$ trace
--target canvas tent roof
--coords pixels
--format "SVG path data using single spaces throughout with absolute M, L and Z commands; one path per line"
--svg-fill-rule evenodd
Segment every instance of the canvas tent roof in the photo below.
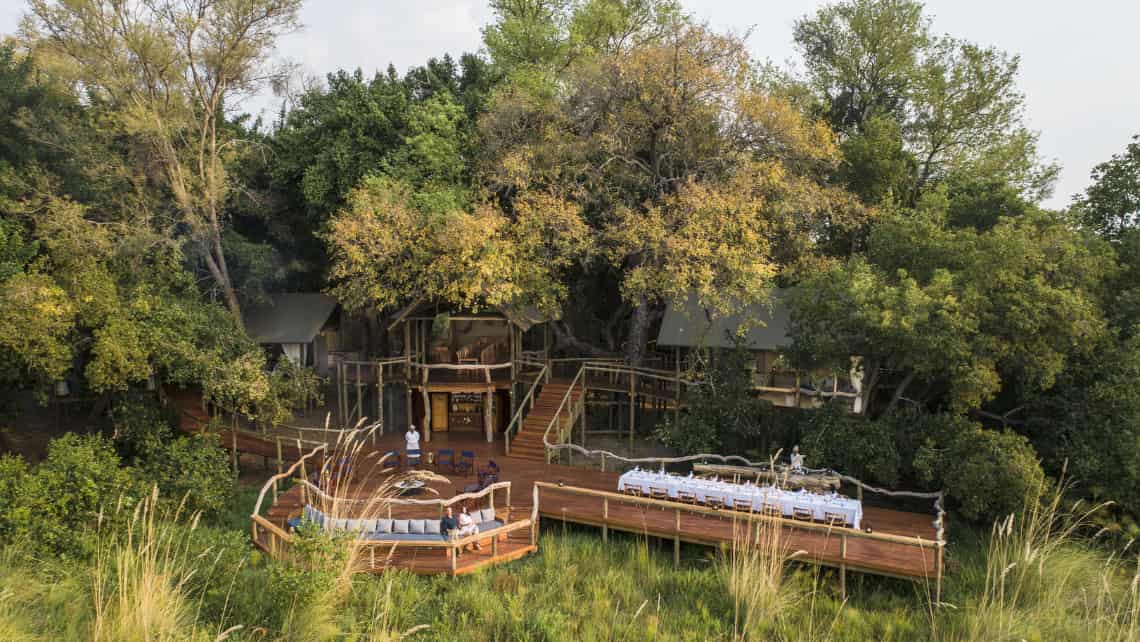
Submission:
M 681 306 L 670 304 L 663 318 L 657 340 L 658 346 L 679 347 L 729 348 L 733 346 L 731 338 L 743 324 L 748 323 L 744 344 L 748 349 L 776 351 L 792 343 L 788 333 L 790 314 L 788 307 L 783 303 L 783 292 L 777 289 L 772 292 L 771 305 L 752 305 L 733 315 L 715 317 L 705 308 L 700 305 L 695 294 L 691 294 Z
M 247 306 L 244 311 L 244 320 L 247 332 L 254 341 L 261 344 L 309 343 L 313 340 L 334 312 L 337 304 L 333 298 L 320 293 L 285 293 L 270 295 L 269 305 Z
M 533 306 L 523 306 L 517 307 L 505 306 L 498 308 L 490 308 L 489 311 L 501 315 L 524 331 L 528 330 L 535 325 L 557 319 L 558 316 L 545 315 Z M 416 299 L 393 315 L 387 328 L 390 332 L 402 321 L 407 318 L 419 314 L 426 314 L 435 315 L 434 308 L 429 302 L 422 299 Z

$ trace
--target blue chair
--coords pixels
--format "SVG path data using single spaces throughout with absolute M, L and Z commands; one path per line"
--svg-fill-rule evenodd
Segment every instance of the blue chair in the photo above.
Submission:
M 409 469 L 414 466 L 418 467 L 421 463 L 421 453 L 420 449 L 408 449 L 406 452 L 406 464 Z
M 479 471 L 478 475 L 480 479 L 480 483 L 484 486 L 499 482 L 499 475 L 501 470 L 498 464 L 493 460 L 488 460 L 487 466 Z
M 474 451 L 461 451 L 459 461 L 455 464 L 454 469 L 456 474 L 461 474 L 466 477 L 474 470 L 475 458 Z
M 453 473 L 455 472 L 456 463 L 453 449 L 441 449 L 437 452 L 437 456 L 435 462 L 435 469 L 438 473 L 441 467 L 445 467 Z
M 386 453 L 384 456 L 381 471 L 396 469 L 399 469 L 401 465 L 401 456 L 399 450 L 393 450 Z

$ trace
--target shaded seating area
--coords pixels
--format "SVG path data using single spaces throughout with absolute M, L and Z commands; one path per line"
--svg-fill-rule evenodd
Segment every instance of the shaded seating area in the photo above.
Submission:
M 317 508 L 306 504 L 301 516 L 291 518 L 286 522 L 291 529 L 296 529 L 304 521 L 314 523 L 327 532 L 347 532 L 358 533 L 357 539 L 380 541 L 405 542 L 445 542 L 449 538 L 441 532 L 441 520 L 424 518 L 413 519 L 387 518 L 369 518 L 359 519 L 330 517 Z M 493 507 L 471 512 L 481 535 L 494 536 L 494 531 L 506 525 L 506 514 L 501 520 Z

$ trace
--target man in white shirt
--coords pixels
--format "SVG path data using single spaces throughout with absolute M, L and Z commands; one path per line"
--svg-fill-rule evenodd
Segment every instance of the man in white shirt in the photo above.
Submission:
M 479 534 L 478 526 L 468 512 L 466 507 L 464 507 L 458 519 L 459 528 L 455 532 L 457 537 L 461 538 L 470 535 Z M 482 550 L 481 544 L 477 540 L 474 544 L 474 550 Z
M 798 445 L 793 447 L 792 453 L 790 457 L 790 462 L 792 473 L 802 474 L 804 471 L 804 457 L 799 453 Z
M 406 450 L 419 450 L 420 446 L 420 436 L 414 424 L 411 424 L 405 436 L 406 440 Z

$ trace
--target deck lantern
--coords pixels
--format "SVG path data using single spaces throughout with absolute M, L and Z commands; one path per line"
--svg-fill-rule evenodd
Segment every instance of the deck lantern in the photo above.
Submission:
M 55 382 L 54 390 L 57 397 L 65 397 L 70 394 L 70 390 L 69 385 L 67 381 L 62 379 Z

